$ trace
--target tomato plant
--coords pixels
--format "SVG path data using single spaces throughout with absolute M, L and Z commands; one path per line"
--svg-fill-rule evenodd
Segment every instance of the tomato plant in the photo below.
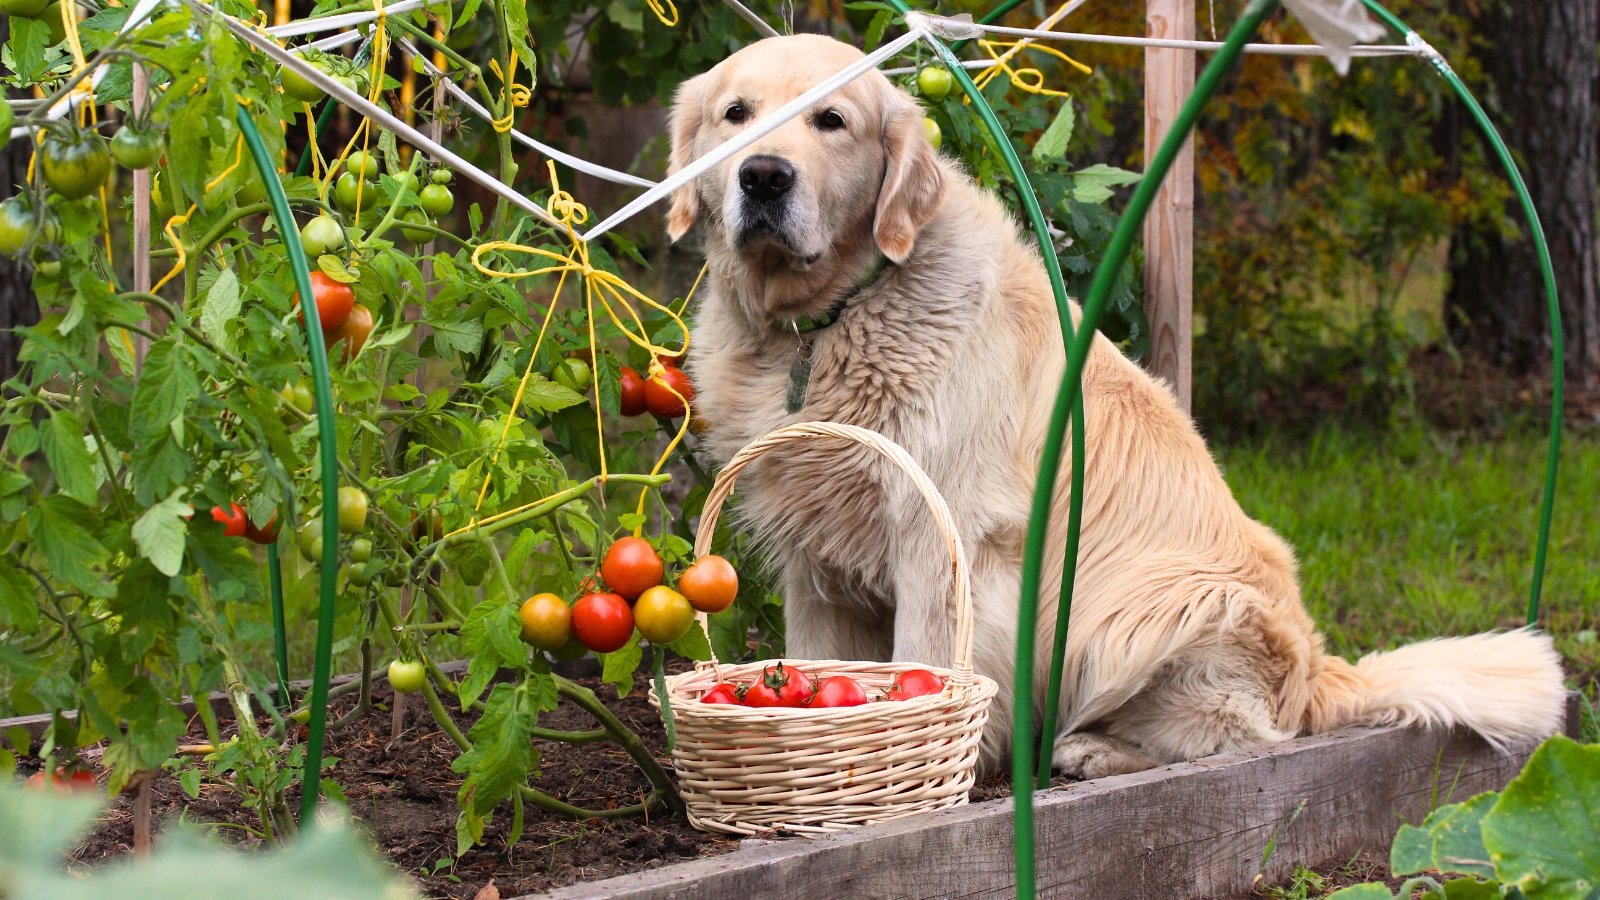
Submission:
M 519 610 L 520 634 L 522 640 L 544 650 L 555 651 L 565 647 L 572 635 L 572 610 L 564 600 L 552 593 L 539 593 L 523 602 Z
M 947 69 L 937 66 L 925 66 L 918 72 L 917 83 L 919 92 L 924 96 L 934 100 L 942 99 L 948 95 L 954 86 L 954 78 Z
M 631 608 L 621 596 L 611 593 L 591 593 L 580 598 L 571 610 L 571 624 L 573 635 L 585 646 L 598 653 L 608 653 L 621 649 L 631 639 L 634 629 L 634 618 Z
M 730 606 L 736 598 L 738 590 L 738 575 L 732 565 L 723 557 L 713 554 L 708 554 L 699 558 L 683 572 L 678 581 L 678 589 L 695 610 L 709 613 L 720 612 Z
M 633 613 L 636 626 L 643 637 L 654 644 L 668 644 L 681 638 L 693 624 L 694 610 L 683 595 L 663 585 L 657 585 L 645 590 L 634 603 Z
M 95 132 L 62 124 L 51 126 L 40 145 L 38 157 L 44 180 L 54 190 L 67 199 L 78 199 L 93 193 L 105 184 L 111 168 L 111 155 L 106 140 Z
M 354 306 L 354 294 L 349 286 L 336 281 L 321 271 L 313 271 L 310 278 L 322 331 L 326 333 L 333 332 L 344 324 L 348 319 Z M 298 294 L 295 294 L 295 307 L 299 309 Z M 300 310 L 302 322 L 304 310 Z
M 606 585 L 621 596 L 630 599 L 636 599 L 649 588 L 660 584 L 664 574 L 664 564 L 654 547 L 640 537 L 623 537 L 612 544 L 601 563 L 600 574 Z
M 129 124 L 120 128 L 113 137 L 110 144 L 110 153 L 118 164 L 130 169 L 145 169 L 156 163 L 160 158 L 162 150 L 161 138 L 158 133 Z
M 211 511 L 212 520 L 223 526 L 223 533 L 229 537 L 244 537 L 249 524 L 248 519 L 243 509 L 236 503 L 230 502 L 227 507 L 221 506 L 215 506 Z

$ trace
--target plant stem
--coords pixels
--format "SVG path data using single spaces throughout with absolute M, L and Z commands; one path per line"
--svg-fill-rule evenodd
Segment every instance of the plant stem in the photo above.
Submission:
M 569 699 L 591 714 L 637 764 L 657 791 L 663 792 L 662 798 L 675 813 L 683 813 L 683 803 L 670 778 L 640 738 L 611 712 L 590 689 L 557 674 L 552 674 L 560 695 Z
M 426 702 L 438 725 L 463 753 L 471 751 L 471 744 L 455 724 L 443 706 L 431 683 L 425 680 L 422 689 Z

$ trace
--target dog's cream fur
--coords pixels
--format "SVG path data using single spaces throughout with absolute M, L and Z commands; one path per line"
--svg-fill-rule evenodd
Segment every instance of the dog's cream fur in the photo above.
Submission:
M 1002 685 L 984 742 L 983 762 L 993 767 L 1007 750 L 1020 561 L 1035 472 L 1064 355 L 1050 288 L 1037 255 L 1001 205 L 933 151 L 914 101 L 873 71 L 675 194 L 668 221 L 674 240 L 704 218 L 710 277 L 697 315 L 690 364 L 711 453 L 723 461 L 748 442 L 788 422 L 831 419 L 877 430 L 909 449 L 949 500 L 968 550 L 977 620 L 975 666 Z M 1329 655 L 1300 601 L 1293 551 L 1239 508 L 1193 424 L 1161 384 L 1097 336 L 1084 375 L 1088 446 L 1084 525 L 1055 752 L 1056 766 L 1083 778 L 1118 773 L 1357 723 L 1463 724 L 1500 746 L 1526 744 L 1554 732 L 1562 717 L 1563 691 L 1560 664 L 1547 637 L 1526 631 L 1427 641 L 1350 662 Z M 799 657 L 950 662 L 949 564 L 924 506 L 903 478 L 861 447 L 807 445 L 770 454 L 741 479 L 747 525 L 764 538 L 781 569 L 790 652 Z M 674 170 L 746 127 L 725 117 L 736 102 L 752 122 L 861 56 L 857 50 L 826 38 L 801 35 L 759 41 L 682 87 L 672 114 Z M 868 269 L 877 249 L 898 264 L 852 300 L 836 324 L 815 334 L 814 371 L 804 409 L 789 415 L 783 405 L 798 339 L 773 324 L 824 311 Z M 779 230 L 747 234 L 738 165 L 756 153 L 786 159 L 797 172 Z M 1037 644 L 1041 706 L 1064 544 L 1066 489 L 1056 493 Z M 843 130 L 822 127 L 825 109 L 844 118 Z

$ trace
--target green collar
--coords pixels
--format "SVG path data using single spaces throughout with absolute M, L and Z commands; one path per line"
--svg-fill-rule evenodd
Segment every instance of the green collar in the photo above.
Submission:
M 843 293 L 826 311 L 816 316 L 804 316 L 788 321 L 774 321 L 773 327 L 781 331 L 798 335 L 808 334 L 828 327 L 835 323 L 844 310 L 850 300 L 874 285 L 886 270 L 894 264 L 881 253 L 877 253 L 872 267 L 850 288 Z

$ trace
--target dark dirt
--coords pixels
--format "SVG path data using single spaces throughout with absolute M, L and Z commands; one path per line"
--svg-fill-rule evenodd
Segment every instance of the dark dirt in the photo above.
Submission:
M 660 809 L 647 817 L 577 821 L 527 807 L 524 834 L 515 846 L 506 845 L 512 817 L 509 803 L 501 808 L 485 832 L 485 842 L 455 861 L 456 792 L 463 778 L 449 769 L 458 749 L 435 724 L 419 697 L 412 700 L 407 727 L 398 743 L 390 745 L 390 691 L 374 684 L 374 710 L 350 726 L 328 732 L 327 753 L 339 759 L 331 774 L 345 792 L 351 814 L 392 863 L 409 875 L 415 887 L 429 897 L 471 898 L 491 882 L 506 897 L 653 868 L 688 858 L 737 850 L 738 841 L 702 833 Z M 590 809 L 613 809 L 639 802 L 648 791 L 646 780 L 623 751 L 609 744 L 572 745 L 538 741 L 542 768 L 534 786 L 566 801 Z M 260 827 L 253 811 L 240 807 L 238 794 L 216 783 L 203 784 L 199 799 L 189 800 L 174 777 L 165 773 L 154 781 L 152 807 L 159 830 L 182 814 L 189 823 Z M 125 795 L 112 802 L 100 825 L 73 853 L 72 862 L 84 863 L 120 857 L 133 852 L 132 803 Z M 578 679 L 596 691 L 616 715 L 637 731 L 664 762 L 664 735 L 659 718 L 645 698 L 643 684 L 623 700 L 596 679 Z M 540 726 L 574 731 L 595 727 L 588 715 L 568 702 L 541 717 Z M 218 828 L 220 838 L 243 848 L 259 846 L 261 841 L 240 828 Z M 355 708 L 355 695 L 336 699 L 331 707 L 334 718 Z M 471 721 L 450 711 L 464 731 Z M 204 740 L 198 721 L 191 737 Z M 223 723 L 224 739 L 233 732 Z
M 731 852 L 741 845 L 737 839 L 700 832 L 661 809 L 645 816 L 577 821 L 527 807 L 523 838 L 514 846 L 507 845 L 512 816 L 507 803 L 487 827 L 484 842 L 455 861 L 456 794 L 462 779 L 449 768 L 458 750 L 434 722 L 419 697 L 411 698 L 407 726 L 398 742 L 390 742 L 392 692 L 376 678 L 372 711 L 349 726 L 329 730 L 326 753 L 339 759 L 331 774 L 344 791 L 353 819 L 425 897 L 474 899 L 490 882 L 506 898 L 654 868 L 691 858 Z M 538 741 L 542 770 L 533 785 L 549 794 L 588 809 L 613 809 L 639 802 L 649 789 L 643 776 L 623 751 L 607 743 L 580 745 Z M 239 794 L 213 781 L 202 784 L 198 799 L 187 798 L 174 775 L 163 772 L 151 785 L 158 846 L 162 828 L 181 817 L 192 825 L 215 826 L 218 838 L 243 849 L 262 846 L 256 812 L 241 806 Z M 70 855 L 73 864 L 90 864 L 132 854 L 134 804 L 126 794 L 112 801 L 99 824 Z M 666 763 L 661 721 L 646 699 L 643 679 L 628 697 L 620 699 L 596 678 L 579 678 Z M 582 731 L 595 726 L 585 712 L 565 702 L 556 711 L 540 716 L 541 727 Z M 1000 773 L 973 788 L 972 803 L 1010 795 L 1009 775 Z M 355 694 L 334 699 L 330 709 L 334 720 L 355 708 Z M 203 743 L 204 730 L 196 719 L 189 738 Z M 464 732 L 472 721 L 451 708 L 452 716 Z M 222 722 L 224 740 L 237 731 L 227 720 Z M 297 810 L 298 795 L 291 792 L 290 806 Z M 25 761 L 18 774 L 30 774 Z

